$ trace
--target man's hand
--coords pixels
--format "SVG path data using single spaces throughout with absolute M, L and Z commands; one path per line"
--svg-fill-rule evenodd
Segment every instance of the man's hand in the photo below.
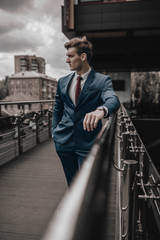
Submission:
M 104 111 L 102 110 L 97 109 L 94 111 L 86 114 L 84 119 L 83 122 L 83 126 L 84 130 L 91 131 L 95 130 L 93 129 L 97 127 L 98 121 L 104 117 Z

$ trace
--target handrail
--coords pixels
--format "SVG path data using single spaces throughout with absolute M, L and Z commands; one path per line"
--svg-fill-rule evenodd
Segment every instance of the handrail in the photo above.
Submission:
M 7 101 L 2 101 L 0 102 L 0 106 L 3 105 L 7 105 L 22 104 L 29 104 L 34 103 L 32 104 L 37 103 L 53 103 L 56 101 L 54 100 L 29 100 L 31 101 L 28 100 L 26 101 L 11 101 L 13 102 L 9 101 L 11 102 Z
M 120 165 L 116 166 L 116 170 L 121 171 L 121 195 L 120 199 L 121 223 L 121 235 L 122 239 L 128 240 L 149 239 L 156 239 L 147 236 L 159 236 L 160 238 L 160 185 L 158 184 L 160 180 L 160 176 L 157 171 L 148 153 L 127 112 L 123 105 L 122 105 L 118 112 L 117 123 L 117 137 L 116 142 L 119 147 L 120 151 L 119 155 Z M 145 216 L 149 211 L 149 218 Z M 154 227 L 154 233 L 151 231 Z M 116 165 L 114 162 L 114 166 Z
M 106 123 L 104 128 L 101 131 L 87 158 L 77 176 L 75 180 L 69 189 L 64 196 L 55 213 L 43 238 L 43 240 L 66 240 L 77 239 L 76 235 L 80 239 L 90 239 L 91 235 L 93 240 L 94 234 L 98 234 L 94 231 L 93 226 L 97 220 L 97 216 L 99 219 L 103 218 L 103 213 L 100 208 L 95 219 L 94 213 L 94 209 L 91 210 L 92 205 L 96 204 L 98 208 L 97 202 L 102 198 L 102 205 L 106 200 L 106 196 L 101 196 L 102 192 L 99 192 L 99 186 L 97 186 L 97 180 L 101 186 L 104 177 L 109 170 L 111 161 L 107 161 L 106 164 L 105 174 L 102 174 L 102 166 L 104 166 L 104 162 L 107 159 L 102 159 L 104 149 L 104 145 L 106 145 L 106 137 L 109 140 L 107 144 L 110 149 L 108 155 L 108 159 L 112 154 L 112 150 L 111 152 L 113 138 L 116 115 L 113 114 Z M 90 215 L 90 225 L 88 219 Z M 100 199 L 96 198 L 98 194 Z M 87 222 L 87 228 L 85 227 Z
M 2 114 L 1 115 L 2 110 L 2 106 L 14 105 L 18 105 L 24 107 L 26 105 L 36 104 L 40 104 L 42 109 L 42 105 L 46 103 L 52 103 L 52 107 L 55 102 L 55 99 L 51 99 L 53 100 L 34 100 L 18 101 L 9 101 L 11 102 L 7 101 L 3 101 L 3 99 L 0 103 L 0 118 Z M 10 113 L 10 117 L 12 114 L 13 113 Z

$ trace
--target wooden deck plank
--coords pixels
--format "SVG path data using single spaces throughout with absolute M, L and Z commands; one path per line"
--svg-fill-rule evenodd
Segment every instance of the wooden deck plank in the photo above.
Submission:
M 53 141 L 50 139 L 18 157 L 10 162 L 0 167 L 0 239 L 5 240 L 33 240 L 40 239 L 45 230 L 50 218 L 67 188 L 67 186 L 61 164 L 55 152 Z
M 116 169 L 114 167 L 112 163 L 111 165 L 110 174 L 108 174 L 107 179 L 107 187 L 108 185 L 107 192 L 107 203 L 105 213 L 106 218 L 105 223 L 105 229 L 103 237 L 104 240 L 112 240 L 117 239 L 117 221 L 118 203 L 118 194 L 117 187 L 118 173 Z

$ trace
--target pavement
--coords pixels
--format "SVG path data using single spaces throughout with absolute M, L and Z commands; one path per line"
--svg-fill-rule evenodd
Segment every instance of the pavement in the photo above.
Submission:
M 17 158 L 7 163 L 0 167 L 0 240 L 40 240 L 44 233 L 51 217 L 64 194 L 67 189 L 67 185 L 60 160 L 58 158 L 55 151 L 53 140 L 49 139 L 30 150 L 17 157 Z

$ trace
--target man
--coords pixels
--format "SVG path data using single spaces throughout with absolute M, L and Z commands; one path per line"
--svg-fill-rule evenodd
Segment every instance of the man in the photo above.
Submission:
M 70 70 L 75 72 L 59 79 L 57 89 L 55 106 L 53 112 L 52 133 L 58 155 L 61 160 L 68 184 L 69 186 L 73 178 L 84 160 L 102 127 L 101 119 L 104 117 L 108 117 L 111 113 L 119 108 L 119 101 L 112 88 L 112 82 L 110 77 L 96 72 L 91 68 L 89 63 L 92 56 L 92 45 L 85 36 L 81 38 L 74 38 L 65 44 L 65 48 L 67 49 L 67 58 L 66 63 L 70 65 Z

